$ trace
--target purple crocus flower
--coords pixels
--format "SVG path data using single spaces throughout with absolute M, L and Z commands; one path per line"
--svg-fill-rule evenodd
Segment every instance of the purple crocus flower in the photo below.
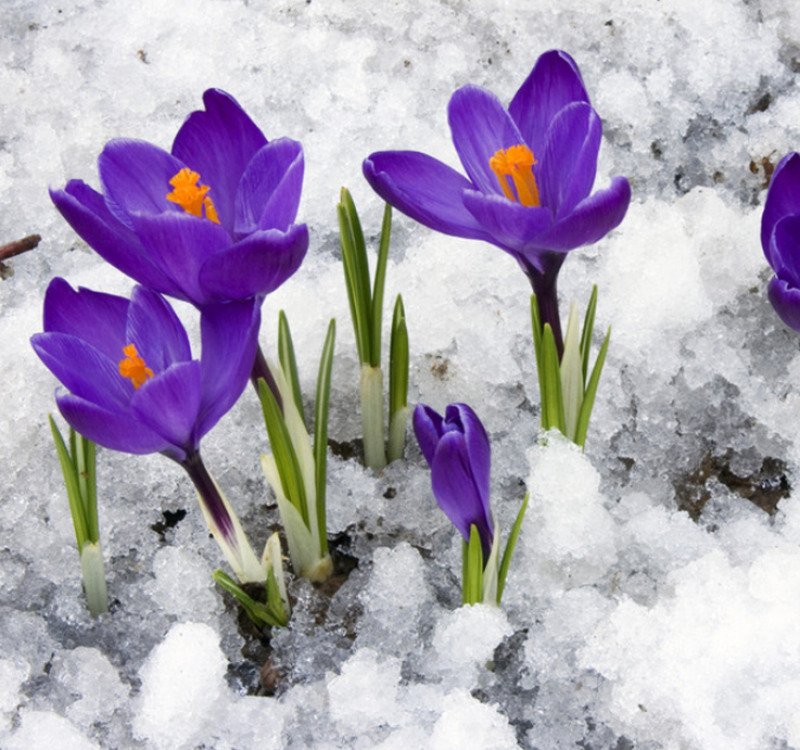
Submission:
M 107 261 L 148 288 L 190 302 L 201 308 L 215 302 L 263 296 L 275 290 L 299 268 L 308 248 L 307 226 L 294 223 L 301 193 L 304 166 L 302 144 L 284 137 L 269 142 L 231 95 L 211 88 L 203 96 L 206 110 L 192 112 L 178 132 L 170 152 L 140 140 L 118 139 L 108 142 L 98 160 L 102 195 L 80 180 L 71 180 L 63 190 L 50 190 L 54 204 L 79 235 Z
M 73 290 L 66 281 L 57 277 L 49 284 L 44 303 L 44 332 L 33 336 L 30 343 L 44 363 L 66 388 L 56 391 L 56 400 L 63 416 L 76 431 L 106 448 L 136 454 L 160 452 L 182 465 L 196 486 L 215 534 L 233 550 L 234 558 L 246 568 L 249 558 L 242 551 L 239 525 L 200 458 L 199 441 L 237 401 L 246 385 L 255 354 L 261 307 L 256 299 L 206 305 L 201 312 L 202 354 L 200 360 L 193 359 L 186 331 L 170 306 L 161 295 L 137 285 L 130 299 L 83 289 Z
M 761 226 L 761 241 L 764 254 L 776 275 L 768 284 L 768 298 L 783 323 L 800 332 L 800 153 L 790 153 L 782 159 L 774 171 L 766 199 Z
M 489 559 L 494 535 L 492 515 L 490 508 L 490 445 L 486 431 L 474 411 L 468 405 L 457 403 L 448 406 L 444 418 L 434 410 L 423 404 L 416 405 L 413 421 L 415 432 L 422 452 L 430 467 L 433 493 L 444 512 L 468 543 L 472 524 L 476 526 L 481 540 L 484 563 Z
M 567 53 L 555 49 L 542 55 L 506 110 L 494 93 L 470 84 L 457 90 L 450 100 L 448 114 L 454 145 L 468 177 L 430 156 L 409 150 L 372 153 L 362 164 L 366 179 L 384 200 L 426 226 L 449 235 L 487 241 L 513 255 L 529 278 L 538 299 L 543 324 L 550 323 L 561 351 L 561 336 L 556 290 L 557 274 L 569 250 L 598 241 L 622 221 L 630 201 L 630 185 L 624 177 L 614 177 L 609 188 L 592 193 L 602 132 L 601 120 L 591 105 L 576 63 Z

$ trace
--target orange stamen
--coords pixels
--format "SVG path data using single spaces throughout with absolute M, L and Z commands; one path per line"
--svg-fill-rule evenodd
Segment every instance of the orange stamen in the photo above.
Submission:
M 489 161 L 489 166 L 495 174 L 506 198 L 526 206 L 540 206 L 538 189 L 532 167 L 537 163 L 531 150 L 523 144 L 517 144 L 505 150 L 499 149 Z M 513 181 L 513 190 L 509 182 L 509 176 Z
M 138 389 L 149 377 L 153 377 L 154 373 L 150 368 L 146 367 L 144 360 L 140 357 L 134 344 L 129 344 L 122 349 L 126 357 L 119 362 L 119 372 L 121 376 L 130 379 L 135 389 Z
M 186 212 L 192 215 L 206 218 L 216 223 L 220 223 L 212 200 L 205 195 L 211 190 L 209 186 L 196 184 L 200 178 L 199 174 L 187 168 L 183 168 L 168 182 L 175 189 L 166 196 L 167 200 L 177 204 Z

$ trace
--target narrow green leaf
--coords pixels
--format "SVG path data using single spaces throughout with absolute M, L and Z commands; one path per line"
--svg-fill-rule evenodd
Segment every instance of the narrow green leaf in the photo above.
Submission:
M 78 442 L 81 447 L 80 454 L 81 454 L 79 480 L 84 479 L 82 490 L 82 495 L 86 509 L 87 527 L 89 537 L 92 542 L 99 543 L 99 523 L 97 507 L 96 462 L 96 444 L 80 434 Z
M 288 619 L 281 596 L 279 585 L 276 578 L 274 569 L 270 567 L 267 578 L 266 584 L 267 602 L 266 604 L 267 608 L 274 616 L 279 625 L 284 626 L 288 623 Z
M 263 379 L 259 379 L 259 393 L 266 427 L 272 452 L 274 457 L 284 493 L 287 498 L 299 512 L 304 522 L 308 526 L 309 518 L 305 488 L 301 468 L 291 441 L 285 421 L 274 396 Z
M 565 434 L 565 419 L 563 401 L 561 389 L 559 359 L 554 337 L 550 324 L 545 324 L 542 337 L 543 365 L 546 399 L 546 405 L 548 421 L 542 426 L 547 430 L 556 427 Z
M 464 603 L 471 605 L 482 602 L 483 594 L 483 555 L 481 542 L 477 527 L 473 524 L 470 528 L 470 539 L 466 549 L 467 561 L 466 565 L 467 571 L 465 582 Z
M 541 424 L 544 429 L 548 429 L 551 420 L 548 410 L 547 383 L 544 373 L 544 357 L 542 339 L 542 329 L 538 306 L 537 298 L 535 294 L 531 294 L 531 318 L 534 346 L 534 350 L 540 394 Z
M 278 627 L 286 625 L 285 613 L 281 604 L 282 619 L 278 613 L 273 612 L 269 604 L 260 603 L 253 599 L 226 574 L 220 570 L 216 570 L 211 577 L 224 589 L 230 593 L 241 605 L 250 619 L 257 627 L 262 628 L 268 625 Z
M 348 213 L 348 206 L 352 206 L 352 200 L 346 201 L 345 197 L 349 198 L 349 193 L 343 187 L 342 192 L 342 201 L 337 206 L 337 213 L 340 231 L 340 240 L 347 293 L 359 358 L 362 364 L 370 360 L 370 322 L 371 300 L 369 296 L 369 278 L 367 269 L 366 288 L 364 283 L 362 267 L 364 263 L 359 261 L 356 239 L 353 232 L 352 218 Z
M 314 433 L 314 449 L 317 521 L 319 530 L 320 548 L 320 556 L 327 554 L 326 503 L 328 419 L 331 387 L 331 379 L 336 329 L 335 319 L 331 319 L 321 356 L 317 382 Z
M 343 262 L 355 333 L 360 360 L 362 364 L 372 361 L 372 335 L 371 331 L 373 302 L 371 298 L 369 268 L 364 237 L 354 202 L 347 188 L 342 188 L 341 199 L 338 209 Z
M 68 451 L 63 438 L 53 418 L 49 414 L 49 421 L 52 435 L 61 467 L 66 489 L 79 552 L 83 549 L 84 545 L 93 541 L 89 536 L 84 504 L 80 495 L 79 483 L 76 468 Z M 75 440 L 71 438 L 71 443 L 75 446 Z
M 391 234 L 392 214 L 391 206 L 387 203 L 384 210 L 376 269 L 372 295 L 371 316 L 371 336 L 370 347 L 371 359 L 370 364 L 377 367 L 381 362 L 381 345 L 384 289 Z
M 289 325 L 285 314 L 283 310 L 279 311 L 278 342 L 279 358 L 284 376 L 288 381 L 291 389 L 294 402 L 301 417 L 305 424 L 305 416 L 293 341 Z
M 390 415 L 407 404 L 409 365 L 409 343 L 402 296 L 398 294 L 394 308 L 391 333 L 389 369 L 389 411 Z
M 510 563 L 519 535 L 524 516 L 529 500 L 530 493 L 526 493 L 520 510 L 510 533 L 508 541 L 505 548 L 498 576 L 497 603 L 499 604 L 501 600 Z
M 589 423 L 599 383 L 610 340 L 611 329 L 610 326 L 594 366 L 588 385 L 586 389 L 576 432 L 575 443 L 584 448 Z
M 585 389 L 586 379 L 588 375 L 589 356 L 596 311 L 598 294 L 597 285 L 593 285 L 592 291 L 585 315 L 580 344 L 580 348 L 582 359 L 583 385 Z

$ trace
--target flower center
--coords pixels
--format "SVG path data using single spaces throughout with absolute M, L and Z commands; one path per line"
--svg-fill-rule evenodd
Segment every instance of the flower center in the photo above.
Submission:
M 166 196 L 167 200 L 177 204 L 187 213 L 200 217 L 204 217 L 216 223 L 220 223 L 212 200 L 205 195 L 211 190 L 209 186 L 196 184 L 200 178 L 199 174 L 187 168 L 182 168 L 168 183 L 175 189 Z
M 537 163 L 531 150 L 523 144 L 517 144 L 505 150 L 499 149 L 489 161 L 489 166 L 496 175 L 504 194 L 509 200 L 517 202 L 525 206 L 540 206 L 539 193 L 532 167 Z M 513 189 L 509 182 L 509 176 L 513 182 Z
M 119 363 L 119 372 L 121 376 L 130 379 L 135 389 L 138 389 L 149 377 L 153 377 L 154 373 L 150 368 L 146 367 L 144 360 L 140 357 L 134 344 L 129 344 L 122 349 L 126 356 Z

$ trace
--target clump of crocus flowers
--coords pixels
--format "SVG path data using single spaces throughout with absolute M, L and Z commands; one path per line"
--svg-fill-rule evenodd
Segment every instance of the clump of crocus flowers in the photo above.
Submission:
M 106 260 L 137 282 L 130 299 L 72 287 L 55 278 L 45 296 L 44 332 L 33 337 L 33 348 L 64 386 L 55 396 L 62 415 L 85 443 L 136 454 L 159 452 L 183 466 L 197 491 L 205 518 L 239 582 L 218 570 L 214 578 L 237 599 L 258 626 L 286 624 L 290 610 L 278 537 L 273 534 L 260 558 L 254 553 L 234 511 L 200 457 L 200 441 L 241 396 L 249 377 L 259 394 L 272 453 L 262 456 L 263 470 L 276 496 L 294 573 L 319 583 L 332 574 L 335 564 L 328 550 L 325 505 L 328 409 L 336 322 L 331 320 L 320 360 L 312 441 L 309 435 L 288 320 L 280 315 L 277 362 L 268 360 L 258 342 L 261 302 L 298 270 L 308 250 L 309 232 L 297 219 L 304 171 L 303 146 L 287 137 L 269 141 L 231 95 L 213 88 L 204 93 L 204 110 L 193 112 L 180 128 L 169 151 L 144 141 L 120 139 L 110 141 L 99 156 L 100 192 L 78 179 L 50 192 L 54 204 L 82 238 Z M 574 304 L 563 336 L 556 288 L 559 271 L 570 250 L 598 241 L 623 220 L 631 189 L 623 177 L 592 193 L 602 130 L 574 60 L 562 51 L 544 53 L 507 108 L 490 91 L 468 84 L 453 94 L 448 112 L 454 144 L 467 176 L 420 152 L 402 151 L 373 153 L 362 163 L 366 179 L 386 202 L 436 231 L 491 243 L 513 256 L 533 285 L 532 319 L 544 428 L 556 427 L 582 446 L 608 342 L 607 335 L 593 370 L 588 368 L 597 296 L 595 288 L 581 329 Z M 456 402 L 441 415 L 420 403 L 414 413 L 414 430 L 431 471 L 433 495 L 464 540 L 463 603 L 499 603 L 527 502 L 526 497 L 501 554 L 501 535 L 490 505 L 490 447 L 487 432 L 471 407 Z M 402 456 L 406 430 L 409 357 L 405 309 L 398 295 L 391 327 L 388 428 L 385 435 L 381 359 L 382 307 L 392 213 L 386 206 L 373 282 L 363 232 L 350 193 L 343 189 L 338 214 L 347 290 L 359 354 L 365 464 L 375 471 Z M 192 303 L 200 315 L 202 350 L 194 357 L 184 327 L 163 295 Z M 91 453 L 70 451 L 56 438 L 75 516 L 86 504 L 70 485 Z M 97 518 L 75 518 L 79 546 L 96 553 Z M 255 601 L 240 585 L 251 581 L 266 583 L 266 601 Z M 93 527 L 91 536 L 81 535 L 80 525 Z M 98 614 L 104 593 L 97 587 Z

